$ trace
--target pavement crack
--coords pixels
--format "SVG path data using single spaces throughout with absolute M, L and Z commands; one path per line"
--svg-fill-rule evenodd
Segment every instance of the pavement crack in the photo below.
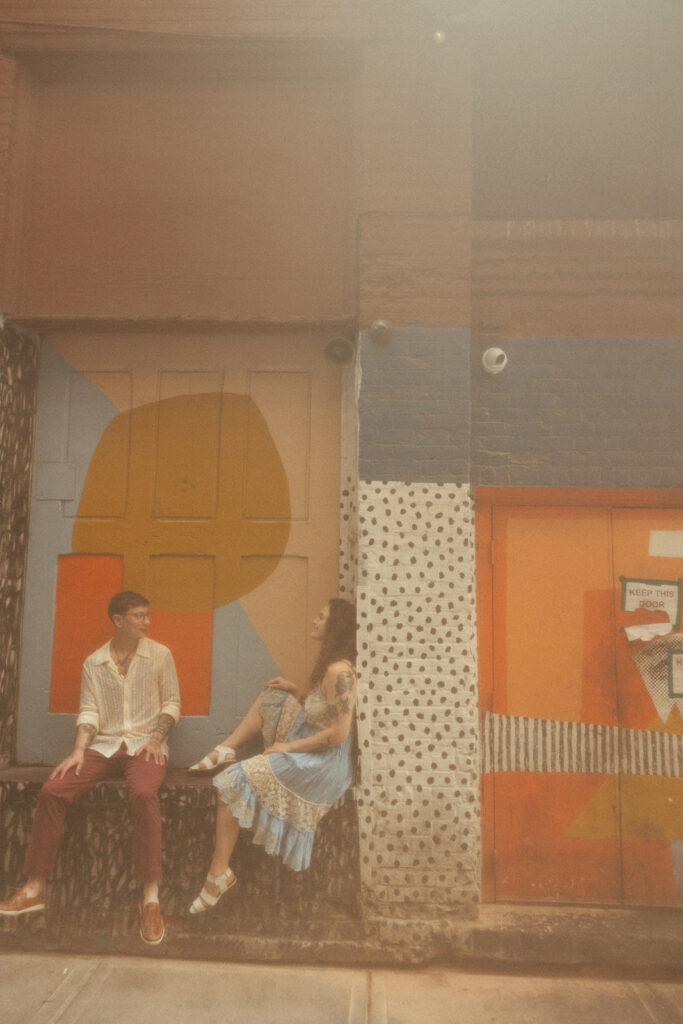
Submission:
M 629 986 L 645 1010 L 653 1024 L 682 1024 L 683 1016 L 678 1005 L 671 1002 L 666 993 L 650 984 L 629 982 Z
M 58 1024 L 81 993 L 93 980 L 98 972 L 102 975 L 98 980 L 98 987 L 109 974 L 110 968 L 101 961 L 78 961 L 69 969 L 66 975 L 32 1020 L 32 1024 Z
M 369 1019 L 370 997 L 370 972 L 367 971 L 353 979 L 351 987 L 349 1007 L 348 1024 L 368 1024 Z
M 386 982 L 384 976 L 375 974 L 369 972 L 369 987 L 368 996 L 367 1019 L 368 1024 L 388 1024 L 388 1016 Z

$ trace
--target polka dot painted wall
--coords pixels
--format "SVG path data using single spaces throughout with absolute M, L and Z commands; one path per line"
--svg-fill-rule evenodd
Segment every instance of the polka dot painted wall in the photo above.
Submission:
M 474 600 L 474 541 L 472 505 L 468 486 L 459 484 L 362 482 L 358 491 L 358 529 L 359 689 L 358 724 L 362 774 L 358 789 L 362 874 L 365 910 L 391 932 L 391 919 L 442 917 L 444 910 L 468 915 L 479 902 L 479 808 L 478 729 Z

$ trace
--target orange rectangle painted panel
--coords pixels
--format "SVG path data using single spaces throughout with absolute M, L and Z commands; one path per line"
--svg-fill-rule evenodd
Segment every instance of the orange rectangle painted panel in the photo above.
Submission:
M 500 713 L 579 722 L 587 704 L 591 704 L 595 722 L 617 724 L 611 652 L 602 641 L 603 635 L 610 637 L 609 627 L 601 618 L 589 619 L 586 610 L 593 609 L 594 594 L 609 594 L 611 579 L 609 555 L 609 514 L 601 509 L 526 508 L 496 509 L 494 516 L 495 562 L 493 604 L 493 709 Z
M 152 607 L 149 637 L 169 647 L 173 655 L 178 675 L 181 698 L 181 711 L 182 715 L 209 715 L 211 676 L 211 661 L 213 637 L 213 611 L 193 612 L 160 610 Z
M 621 880 L 618 819 L 616 801 L 601 800 L 598 827 L 593 827 L 593 815 L 586 815 L 586 809 L 595 803 L 607 780 L 604 775 L 559 773 L 497 772 L 495 778 L 495 834 L 496 868 L 495 887 L 497 900 L 587 903 L 619 903 L 621 899 Z
M 110 598 L 122 589 L 123 559 L 117 555 L 84 555 L 59 555 L 50 693 L 50 711 L 60 713 L 77 713 L 79 706 L 81 670 L 84 659 L 112 636 L 113 628 L 106 612 Z

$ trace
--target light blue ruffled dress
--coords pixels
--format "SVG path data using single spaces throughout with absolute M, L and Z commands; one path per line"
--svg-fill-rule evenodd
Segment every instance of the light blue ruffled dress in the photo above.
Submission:
M 267 853 L 280 856 L 285 864 L 297 871 L 307 869 L 310 863 L 316 829 L 323 816 L 353 783 L 353 740 L 352 731 L 341 744 L 317 751 L 307 752 L 261 754 L 235 764 L 216 776 L 213 781 L 220 799 L 228 804 L 242 827 L 253 829 L 253 842 L 264 847 Z M 313 735 L 326 727 L 327 700 L 318 687 L 307 696 L 303 705 L 288 692 L 277 689 L 266 689 L 262 696 L 260 708 L 263 721 L 263 739 L 266 748 L 276 742 L 292 741 Z

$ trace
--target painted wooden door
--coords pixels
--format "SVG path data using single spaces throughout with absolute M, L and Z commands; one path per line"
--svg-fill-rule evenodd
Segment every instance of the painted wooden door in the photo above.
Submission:
M 615 614 L 619 628 L 616 635 L 615 654 L 621 736 L 621 766 L 619 791 L 624 903 L 638 905 L 674 905 L 683 903 L 683 688 L 669 677 L 673 651 L 683 648 L 680 612 L 680 584 L 683 577 L 683 510 L 614 509 L 612 515 Z M 667 626 L 674 619 L 672 631 L 648 641 L 625 641 L 624 628 L 645 620 L 644 635 L 648 637 L 647 624 Z M 606 796 L 599 793 L 596 810 L 598 814 Z M 626 580 L 634 581 L 630 584 L 631 602 L 625 595 Z
M 683 753 L 680 712 L 677 699 L 657 702 L 632 656 L 648 644 L 628 641 L 623 627 L 652 618 L 668 623 L 667 615 L 651 616 L 648 608 L 624 608 L 625 580 L 633 593 L 651 594 L 646 581 L 669 581 L 672 588 L 683 574 L 679 539 L 683 536 L 683 512 L 602 507 L 509 507 L 492 508 L 492 575 L 490 619 L 484 612 L 482 626 L 491 650 L 482 660 L 485 852 L 485 892 L 488 899 L 613 904 L 672 904 L 680 887 L 677 844 L 681 832 Z M 666 555 L 654 554 L 651 537 L 670 538 Z M 671 619 L 666 645 L 674 650 L 679 626 Z
M 311 337 L 131 334 L 90 336 L 56 335 L 44 345 L 40 383 L 20 699 L 18 753 L 20 761 L 50 762 L 69 745 L 78 704 L 80 663 L 111 634 L 105 611 L 108 597 L 122 587 L 149 595 L 153 611 L 150 635 L 171 647 L 178 665 L 184 718 L 173 740 L 176 763 L 184 763 L 225 735 L 268 678 L 277 673 L 302 679 L 310 668 L 309 621 L 338 587 L 340 411 L 339 369 L 325 359 L 323 340 Z

